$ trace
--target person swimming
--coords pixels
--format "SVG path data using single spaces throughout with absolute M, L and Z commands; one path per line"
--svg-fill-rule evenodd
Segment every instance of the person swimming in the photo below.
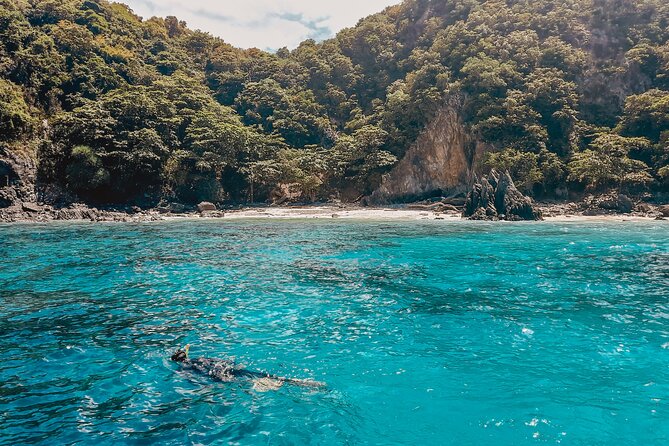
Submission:
M 180 364 L 184 369 L 193 370 L 201 374 L 206 375 L 217 381 L 226 382 L 231 382 L 241 378 L 253 380 L 254 389 L 261 391 L 275 390 L 283 386 L 283 384 L 289 384 L 303 387 L 320 388 L 325 387 L 327 384 L 316 381 L 281 377 L 261 372 L 253 371 L 245 369 L 243 365 L 238 364 L 230 360 L 202 357 L 191 359 L 189 356 L 190 345 L 186 345 L 183 349 L 179 349 L 171 355 L 171 360 Z

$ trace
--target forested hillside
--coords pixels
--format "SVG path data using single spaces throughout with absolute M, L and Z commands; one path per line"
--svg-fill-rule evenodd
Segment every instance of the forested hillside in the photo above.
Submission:
M 454 94 L 464 98 L 461 117 L 469 133 L 492 148 L 477 164 L 477 170 L 508 169 L 521 189 L 538 197 L 565 197 L 570 193 L 618 189 L 631 194 L 660 193 L 669 189 L 669 3 L 661 0 L 409 0 L 367 18 L 322 44 L 307 40 L 294 50 L 280 49 L 275 55 L 255 49 L 240 50 L 211 35 L 189 29 L 175 17 L 140 19 L 124 5 L 100 0 L 0 0 L 0 158 L 35 157 L 38 189 L 43 199 L 152 206 L 161 201 L 189 203 L 263 201 L 289 183 L 302 200 L 354 199 L 371 193 L 404 155 L 430 121 Z M 0 186 L 21 181 L 9 164 L 0 162 Z

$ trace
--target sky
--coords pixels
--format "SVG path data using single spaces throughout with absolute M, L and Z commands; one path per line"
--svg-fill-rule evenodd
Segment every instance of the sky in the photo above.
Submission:
M 400 0 L 117 0 L 130 6 L 136 14 L 146 19 L 155 16 L 162 17 L 172 15 L 186 21 L 190 29 L 199 29 L 220 37 L 229 43 L 242 48 L 255 47 L 266 50 L 275 50 L 285 46 L 293 50 L 301 41 L 310 38 L 321 40 L 331 37 L 341 29 L 355 25 L 359 19 L 382 10 L 386 7 L 400 2 Z

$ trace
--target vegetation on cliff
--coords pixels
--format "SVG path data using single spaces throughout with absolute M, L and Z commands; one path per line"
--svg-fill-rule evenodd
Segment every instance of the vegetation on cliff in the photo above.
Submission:
M 521 190 L 539 196 L 565 196 L 567 192 L 616 188 L 632 193 L 669 189 L 669 5 L 661 0 L 409 0 L 368 18 L 322 43 L 306 41 L 293 51 L 282 49 L 272 54 L 255 49 L 239 50 L 206 33 L 190 30 L 176 18 L 142 20 L 125 6 L 101 0 L 0 0 L 0 153 L 37 145 L 40 187 L 95 203 L 154 204 L 161 200 L 185 202 L 266 200 L 279 186 L 290 184 L 309 199 L 354 198 L 371 193 L 452 94 L 464 95 L 463 119 L 469 133 L 496 149 L 482 160 L 480 171 L 508 170 Z

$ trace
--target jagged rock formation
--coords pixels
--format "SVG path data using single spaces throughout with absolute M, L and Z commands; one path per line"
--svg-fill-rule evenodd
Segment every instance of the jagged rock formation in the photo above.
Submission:
M 366 201 L 371 204 L 378 204 L 416 200 L 433 195 L 450 195 L 465 192 L 473 180 L 475 163 L 488 148 L 485 144 L 477 141 L 465 127 L 461 115 L 463 100 L 462 96 L 453 96 L 427 126 L 404 157 L 390 173 L 385 176 L 380 186 Z
M 467 198 L 462 216 L 474 220 L 507 220 L 511 221 L 530 220 L 542 220 L 541 213 L 534 207 L 530 198 L 523 195 L 515 186 L 509 173 L 499 174 L 493 170 L 488 177 L 475 182 Z

